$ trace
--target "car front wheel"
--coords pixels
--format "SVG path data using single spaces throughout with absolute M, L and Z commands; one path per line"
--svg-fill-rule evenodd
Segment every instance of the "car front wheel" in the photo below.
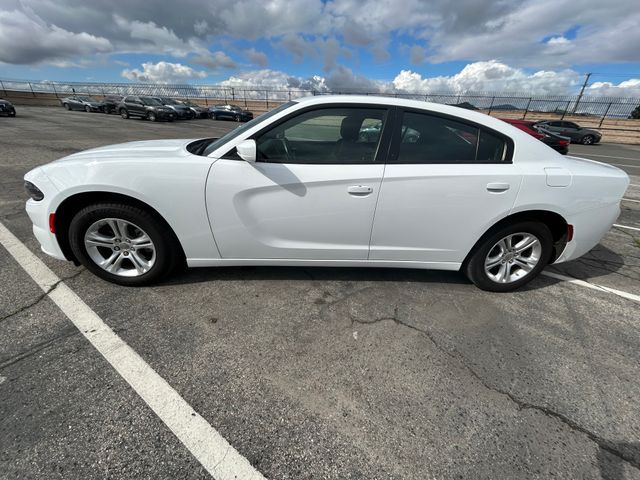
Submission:
M 129 114 L 127 110 L 125 109 L 121 109 L 119 113 L 120 113 L 120 115 L 123 119 L 127 119 L 129 118 Z
M 92 112 L 91 111 L 91 107 L 87 105 L 86 107 L 85 105 L 85 111 L 88 113 Z
M 147 115 L 147 119 L 153 122 L 155 122 L 157 119 L 156 114 L 153 112 L 149 112 Z
M 155 282 L 170 271 L 175 265 L 179 250 L 171 236 L 166 234 L 166 227 L 152 214 L 136 206 L 117 203 L 103 203 L 88 206 L 79 211 L 72 219 L 69 229 L 69 240 L 71 249 L 78 260 L 90 271 L 101 278 L 111 282 L 123 285 L 142 285 Z
M 498 292 L 506 292 L 516 290 L 536 277 L 547 264 L 551 256 L 553 241 L 551 233 L 547 226 L 539 222 L 527 221 L 500 228 L 484 238 L 474 251 L 466 264 L 463 268 L 466 275 L 475 285 L 484 290 Z

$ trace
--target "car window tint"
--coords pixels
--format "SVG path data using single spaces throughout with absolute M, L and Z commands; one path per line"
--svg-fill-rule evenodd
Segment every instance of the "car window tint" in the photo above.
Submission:
M 292 118 L 262 134 L 256 139 L 258 156 L 258 161 L 273 163 L 340 164 L 352 164 L 373 163 L 386 117 L 386 109 L 362 108 L 326 108 L 306 112 Z
M 476 160 L 477 163 L 498 163 L 505 160 L 506 150 L 506 142 L 501 138 L 481 128 L 477 151 Z
M 476 155 L 476 148 L 478 141 L 478 128 L 459 122 L 433 115 L 410 112 L 403 113 L 401 137 L 397 160 L 398 163 L 470 163 L 475 161 Z

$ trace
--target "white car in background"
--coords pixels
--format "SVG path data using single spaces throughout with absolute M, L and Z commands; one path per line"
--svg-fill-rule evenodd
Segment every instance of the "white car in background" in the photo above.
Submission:
M 576 259 L 596 245 L 619 215 L 621 198 L 630 180 L 623 171 L 605 164 L 561 155 L 517 128 L 483 114 L 450 106 L 408 100 L 362 96 L 317 96 L 287 103 L 217 139 L 140 141 L 91 149 L 36 168 L 24 176 L 30 197 L 26 206 L 36 236 L 46 254 L 80 263 L 103 279 L 128 286 L 155 282 L 181 262 L 191 267 L 243 265 L 360 266 L 461 270 L 480 288 L 495 291 L 512 291 L 534 278 L 547 264 Z

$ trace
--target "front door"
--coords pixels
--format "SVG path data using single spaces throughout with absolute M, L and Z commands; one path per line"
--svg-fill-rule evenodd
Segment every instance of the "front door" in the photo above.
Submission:
M 233 150 L 213 164 L 208 179 L 206 191 L 207 207 L 215 240 L 222 258 L 253 259 L 278 259 L 367 260 L 374 212 L 384 169 L 384 149 L 379 148 L 381 136 L 363 135 L 373 126 L 382 126 L 378 131 L 383 132 L 388 112 L 383 108 L 316 108 L 291 116 L 253 137 L 257 144 L 257 163 L 249 163 L 239 159 Z

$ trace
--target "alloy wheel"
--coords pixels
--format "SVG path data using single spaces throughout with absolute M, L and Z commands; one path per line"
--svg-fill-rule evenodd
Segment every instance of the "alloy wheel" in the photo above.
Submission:
M 541 259 L 542 253 L 542 246 L 540 240 L 533 234 L 524 232 L 520 232 L 507 235 L 493 245 L 485 259 L 484 266 L 486 275 L 495 282 L 505 284 L 514 282 L 525 277 L 537 266 Z
M 104 218 L 93 223 L 86 231 L 84 237 L 84 246 L 91 260 L 99 267 L 111 274 L 123 277 L 136 277 L 147 273 L 154 265 L 156 261 L 156 248 L 150 236 L 138 226 L 128 221 L 117 218 Z

